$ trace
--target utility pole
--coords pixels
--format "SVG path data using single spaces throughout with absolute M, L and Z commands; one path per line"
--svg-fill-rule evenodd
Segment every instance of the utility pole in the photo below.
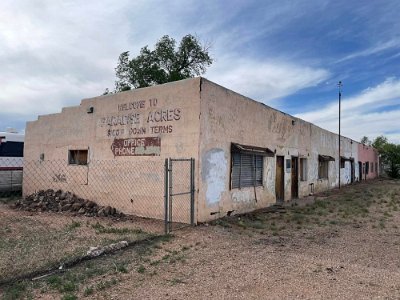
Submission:
M 341 169 L 341 151 L 340 153 L 341 145 L 341 94 L 342 82 L 340 81 L 338 82 L 338 86 L 339 94 L 338 92 L 339 104 L 339 141 L 338 145 L 339 149 L 338 148 L 339 156 L 339 190 L 341 187 L 341 175 L 340 177 Z

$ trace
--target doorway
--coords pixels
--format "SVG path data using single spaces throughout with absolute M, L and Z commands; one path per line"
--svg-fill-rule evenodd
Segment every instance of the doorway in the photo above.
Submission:
M 363 180 L 362 179 L 362 162 L 359 161 L 358 163 L 359 167 L 359 181 Z
M 291 193 L 292 197 L 290 198 L 294 199 L 298 198 L 298 157 L 292 157 L 291 160 Z
M 350 161 L 351 167 L 351 183 L 354 183 L 355 174 L 354 161 Z
M 276 178 L 275 183 L 276 199 L 276 203 L 280 203 L 284 202 L 284 156 L 277 156 L 276 159 Z

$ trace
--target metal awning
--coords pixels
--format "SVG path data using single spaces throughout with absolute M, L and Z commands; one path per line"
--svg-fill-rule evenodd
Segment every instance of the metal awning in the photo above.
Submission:
M 274 152 L 268 148 L 265 148 L 253 146 L 243 145 L 235 143 L 232 143 L 231 146 L 231 151 L 233 152 L 247 154 L 253 154 L 265 156 L 272 157 L 274 156 Z
M 350 157 L 351 158 L 342 156 L 341 157 L 340 156 L 341 160 L 346 161 L 354 161 L 354 158 Z
M 335 161 L 335 158 L 331 157 L 333 156 L 323 155 L 318 155 L 319 162 L 320 161 Z

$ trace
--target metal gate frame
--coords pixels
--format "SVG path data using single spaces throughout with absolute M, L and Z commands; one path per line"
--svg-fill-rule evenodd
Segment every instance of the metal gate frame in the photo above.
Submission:
M 194 201 L 195 185 L 194 180 L 195 160 L 194 158 L 186 159 L 178 159 L 166 158 L 165 161 L 164 186 L 164 204 L 165 226 L 165 234 L 169 234 L 174 229 L 180 229 L 185 227 L 194 225 Z M 178 228 L 173 228 L 173 212 L 172 214 L 173 198 L 175 196 L 179 196 L 181 195 L 190 195 L 190 212 L 190 224 L 183 224 Z M 173 162 L 186 162 L 190 163 L 190 184 L 189 191 L 182 192 L 178 193 L 174 193 L 173 178 Z

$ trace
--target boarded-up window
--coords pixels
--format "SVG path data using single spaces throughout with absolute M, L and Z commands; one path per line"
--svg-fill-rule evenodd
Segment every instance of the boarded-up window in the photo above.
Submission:
M 318 177 L 320 179 L 328 179 L 328 173 L 329 165 L 329 161 L 321 161 L 319 162 Z
M 372 161 L 371 163 L 371 173 L 375 172 L 374 171 L 374 165 Z
M 69 155 L 68 160 L 70 165 L 87 165 L 88 161 L 88 150 L 69 150 Z
M 328 179 L 329 169 L 329 161 L 333 161 L 336 160 L 332 157 L 327 155 L 319 155 L 318 158 L 319 162 L 318 173 L 318 178 L 321 179 Z
M 303 181 L 307 181 L 307 158 L 300 158 L 300 180 Z
M 231 146 L 231 188 L 237 188 L 257 186 L 263 186 L 263 179 L 264 157 L 273 157 L 274 153 L 269 149 L 260 147 L 243 145 L 232 143 Z
M 231 179 L 232 177 L 231 186 L 233 188 L 238 188 L 256 186 L 263 186 L 263 156 L 252 154 L 236 153 L 232 153 L 232 170 Z

